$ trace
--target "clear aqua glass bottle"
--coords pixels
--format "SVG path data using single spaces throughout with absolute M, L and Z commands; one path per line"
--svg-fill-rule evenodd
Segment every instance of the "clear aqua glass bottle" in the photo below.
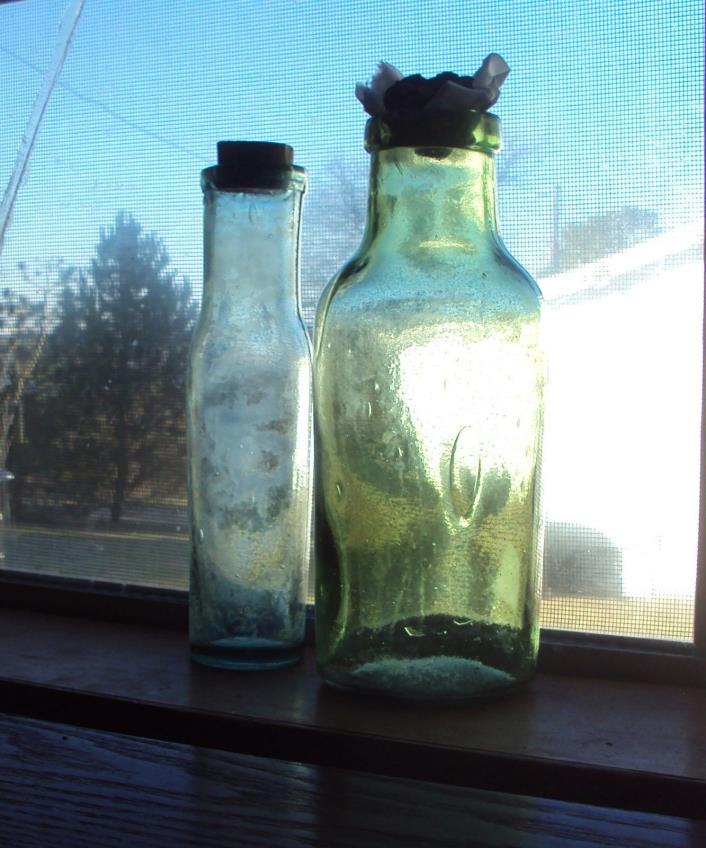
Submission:
M 203 170 L 204 212 L 204 296 L 190 354 L 187 399 L 187 439 L 192 550 L 189 615 L 192 658 L 206 665 L 238 669 L 270 668 L 289 665 L 300 658 L 304 639 L 306 594 L 311 542 L 312 482 L 312 408 L 310 344 L 300 313 L 299 280 L 299 246 L 301 207 L 307 179 L 304 170 L 292 165 L 292 149 L 285 145 L 244 142 L 220 142 L 217 166 Z
M 538 592 L 541 549 L 540 469 L 544 370 L 540 333 L 540 291 L 533 280 L 508 253 L 497 232 L 495 154 L 500 145 L 499 119 L 489 113 L 469 111 L 444 115 L 423 125 L 372 117 L 366 128 L 366 147 L 372 155 L 368 219 L 362 245 L 324 291 L 317 315 L 314 374 L 318 467 L 316 631 L 318 667 L 325 681 L 337 687 L 418 699 L 455 700 L 498 692 L 528 680 L 534 671 L 538 644 Z

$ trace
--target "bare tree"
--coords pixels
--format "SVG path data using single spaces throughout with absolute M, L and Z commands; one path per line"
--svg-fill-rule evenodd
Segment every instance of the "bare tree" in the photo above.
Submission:
M 593 216 L 584 221 L 565 225 L 561 232 L 551 273 L 569 270 L 632 246 L 659 233 L 660 229 L 657 212 L 636 207 L 626 206 L 608 213 Z
M 24 285 L 13 288 L 5 287 L 0 298 L 0 468 L 6 469 L 8 455 L 13 441 L 21 442 L 25 439 L 24 416 L 24 398 L 28 385 L 46 344 L 49 320 L 47 300 L 52 277 L 56 276 L 57 264 L 52 262 L 43 269 L 31 271 L 25 263 L 18 263 L 18 269 Z M 25 294 L 17 292 L 19 288 L 30 289 L 44 289 L 39 299 L 32 299 Z M 58 268 L 60 274 L 65 272 Z
M 305 208 L 306 228 L 311 235 L 303 244 L 302 295 L 305 318 L 310 322 L 319 296 L 328 281 L 360 244 L 366 216 L 365 204 L 367 192 L 367 182 L 364 176 L 368 163 L 363 159 L 357 171 L 353 164 L 337 161 L 329 163 L 318 181 L 318 191 L 314 189 Z

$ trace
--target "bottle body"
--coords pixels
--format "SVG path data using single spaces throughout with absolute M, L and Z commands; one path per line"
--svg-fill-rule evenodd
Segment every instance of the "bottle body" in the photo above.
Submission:
M 304 639 L 306 587 L 311 541 L 312 463 L 311 360 L 309 342 L 298 308 L 298 246 L 303 177 L 297 174 L 288 185 L 278 190 L 220 191 L 205 177 L 205 272 L 203 305 L 190 353 L 187 406 L 188 461 L 192 555 L 190 579 L 190 638 L 193 658 L 205 664 L 234 668 L 265 668 L 286 665 L 299 659 Z
M 462 699 L 500 690 L 527 680 L 534 670 L 538 639 L 537 609 L 541 530 L 539 478 L 544 370 L 539 331 L 540 297 L 536 285 L 507 252 L 494 230 L 494 175 L 491 155 L 482 151 L 396 148 L 374 154 L 368 227 L 362 247 L 329 286 L 318 312 L 315 384 L 318 457 L 317 657 L 323 678 L 335 686 L 421 699 Z

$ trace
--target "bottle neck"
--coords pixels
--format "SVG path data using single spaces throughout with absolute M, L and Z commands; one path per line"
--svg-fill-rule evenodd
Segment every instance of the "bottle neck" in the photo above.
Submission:
M 370 245 L 402 251 L 456 247 L 477 252 L 493 244 L 497 231 L 495 162 L 492 153 L 479 150 L 456 148 L 425 148 L 396 147 L 372 152 L 368 216 L 365 239 Z
M 204 287 L 202 313 L 250 314 L 255 310 L 264 315 L 299 307 L 299 286 L 298 275 L 301 210 L 304 186 L 294 182 L 284 190 L 220 191 L 208 182 L 204 182 Z

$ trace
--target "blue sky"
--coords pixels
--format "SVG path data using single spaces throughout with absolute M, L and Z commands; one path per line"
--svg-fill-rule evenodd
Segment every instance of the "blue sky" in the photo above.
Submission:
M 503 121 L 506 156 L 517 158 L 519 177 L 499 189 L 503 233 L 512 251 L 536 275 L 546 262 L 550 244 L 553 185 L 562 186 L 562 217 L 567 224 L 628 204 L 656 210 L 665 230 L 702 215 L 703 16 L 701 0 L 521 0 L 492 2 L 459 0 L 390 0 L 384 3 L 341 0 L 142 0 L 87 0 L 64 72 L 50 104 L 0 265 L 7 271 L 20 259 L 41 262 L 52 256 L 85 263 L 97 240 L 99 225 L 110 223 L 118 209 L 126 209 L 165 239 L 175 266 L 200 284 L 201 244 L 200 168 L 212 162 L 218 138 L 256 138 L 287 141 L 295 147 L 297 161 L 310 171 L 304 237 L 309 241 L 330 238 L 317 211 L 324 199 L 337 196 L 334 162 L 353 175 L 363 196 L 368 162 L 362 147 L 364 113 L 352 94 L 355 83 L 369 78 L 378 60 L 389 60 L 404 72 L 432 74 L 445 69 L 471 74 L 491 49 L 501 53 L 513 69 L 495 109 Z M 0 6 L 0 100 L 6 107 L 0 134 L 0 185 L 5 186 L 30 109 L 54 49 L 59 24 L 69 4 L 66 0 L 25 0 Z M 330 274 L 334 271 L 348 242 L 330 250 Z
M 390 61 L 405 73 L 474 72 L 488 51 L 499 51 L 513 69 L 494 110 L 502 119 L 505 147 L 500 156 L 513 162 L 514 179 L 500 183 L 501 230 L 513 254 L 540 278 L 550 256 L 554 186 L 561 186 L 563 225 L 629 205 L 655 211 L 665 232 L 703 217 L 703 0 L 356 0 L 86 0 L 74 43 L 49 107 L 0 261 L 0 284 L 21 284 L 17 261 L 40 266 L 52 257 L 87 264 L 103 226 L 125 209 L 165 240 L 175 267 L 201 286 L 201 169 L 214 161 L 216 140 L 225 138 L 287 141 L 311 175 L 305 208 L 303 284 L 313 298 L 359 239 L 344 212 L 341 173 L 351 180 L 357 204 L 365 197 L 368 160 L 362 146 L 365 114 L 353 95 L 355 82 L 368 80 L 379 60 Z M 688 267 L 665 267 L 652 279 L 607 298 L 587 296 L 581 305 L 556 312 L 548 327 L 550 352 L 555 351 L 553 399 L 548 396 L 548 422 L 555 421 L 545 454 L 548 514 L 599 529 L 622 546 L 626 590 L 635 593 L 692 593 L 697 521 L 702 267 L 696 260 Z M 7 183 L 30 111 L 53 55 L 60 22 L 75 0 L 23 0 L 0 5 L 0 192 Z

